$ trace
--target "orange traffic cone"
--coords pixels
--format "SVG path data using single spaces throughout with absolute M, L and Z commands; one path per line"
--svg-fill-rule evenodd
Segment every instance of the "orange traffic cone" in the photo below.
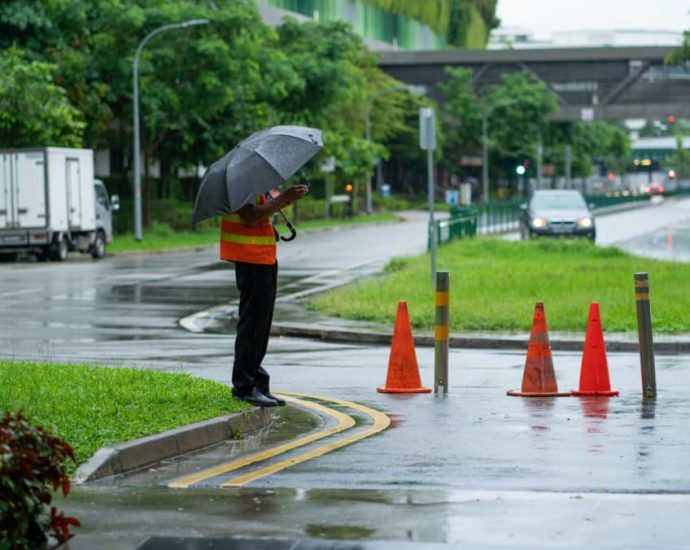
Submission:
M 590 303 L 589 316 L 581 366 L 579 390 L 572 390 L 572 395 L 579 396 L 597 395 L 606 396 L 617 396 L 620 392 L 611 389 L 605 345 L 601 323 L 598 303 Z
M 392 342 L 386 383 L 385 387 L 378 387 L 377 391 L 381 393 L 430 393 L 432 389 L 423 387 L 422 388 L 407 306 L 406 302 L 399 301 Z
M 569 392 L 559 392 L 556 381 L 549 341 L 543 302 L 536 302 L 535 309 L 522 382 L 521 391 L 511 390 L 506 393 L 511 396 L 541 397 L 570 396 Z

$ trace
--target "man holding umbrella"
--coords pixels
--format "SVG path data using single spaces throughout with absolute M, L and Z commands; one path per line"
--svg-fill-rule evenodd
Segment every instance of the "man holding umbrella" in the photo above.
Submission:
M 221 223 L 220 259 L 234 262 L 236 283 L 240 296 L 239 312 L 232 377 L 232 395 L 254 405 L 265 407 L 284 405 L 285 401 L 271 394 L 269 384 L 269 375 L 261 365 L 267 349 L 276 295 L 278 266 L 276 258 L 276 242 L 279 238 L 271 220 L 272 215 L 308 194 L 308 186 L 301 184 L 291 186 L 275 198 L 268 191 L 282 185 L 323 147 L 321 130 L 297 126 L 278 126 L 254 133 L 209 167 L 202 180 L 195 204 L 193 216 L 194 223 L 213 216 L 223 215 Z M 279 237 L 284 240 L 292 240 L 297 233 L 288 221 L 292 237 Z
M 240 296 L 239 312 L 232 379 L 233 395 L 254 405 L 267 407 L 286 404 L 269 392 L 269 375 L 261 365 L 267 349 L 276 295 L 278 266 L 276 258 L 276 232 L 270 217 L 281 209 L 304 197 L 308 191 L 307 185 L 299 184 L 287 188 L 285 192 L 271 200 L 262 194 L 254 205 L 245 205 L 236 212 L 222 217 L 221 226 L 220 259 L 234 262 L 236 283 Z

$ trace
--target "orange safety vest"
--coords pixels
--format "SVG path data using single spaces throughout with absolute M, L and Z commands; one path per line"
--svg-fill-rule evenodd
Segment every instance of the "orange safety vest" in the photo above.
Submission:
M 234 213 L 222 217 L 221 224 L 220 247 L 220 259 L 225 260 L 266 265 L 272 265 L 276 263 L 276 244 L 274 226 L 268 217 L 252 225 L 244 223 L 238 214 Z M 261 195 L 257 201 L 258 206 L 266 203 L 266 199 Z

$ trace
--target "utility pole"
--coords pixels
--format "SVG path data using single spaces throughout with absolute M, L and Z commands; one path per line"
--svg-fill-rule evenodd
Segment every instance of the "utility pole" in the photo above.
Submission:
M 133 68 L 132 72 L 133 82 L 133 150 L 134 172 L 134 204 L 135 240 L 140 241 L 143 239 L 142 229 L 141 173 L 140 128 L 138 78 L 138 72 L 139 60 L 141 52 L 150 39 L 162 32 L 169 30 L 184 28 L 197 25 L 205 25 L 209 23 L 209 20 L 201 19 L 194 19 L 179 23 L 166 25 L 153 30 L 141 41 L 136 50 L 133 62 Z
M 429 215 L 429 225 L 428 229 L 431 264 L 431 272 L 432 282 L 435 281 L 436 267 L 436 236 L 434 214 L 434 194 L 433 154 L 436 147 L 435 126 L 435 111 L 431 108 L 420 108 L 419 114 L 420 126 L 420 148 L 427 151 L 427 169 L 428 191 Z

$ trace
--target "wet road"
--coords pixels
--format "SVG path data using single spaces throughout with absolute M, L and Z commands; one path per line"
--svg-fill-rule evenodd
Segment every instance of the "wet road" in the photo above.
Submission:
M 611 381 L 622 397 L 584 400 L 570 397 L 532 400 L 505 396 L 505 390 L 519 387 L 525 354 L 452 351 L 450 361 L 450 393 L 447 397 L 383 395 L 374 390 L 385 381 L 388 352 L 384 349 L 325 345 L 306 354 L 295 342 L 280 342 L 268 366 L 281 390 L 317 390 L 324 395 L 343 395 L 389 414 L 393 427 L 371 438 L 256 481 L 240 489 L 200 489 L 173 491 L 148 486 L 161 469 L 124 481 L 119 488 L 80 489 L 68 508 L 85 521 L 99 541 L 134 543 L 149 534 L 170 535 L 320 537 L 454 543 L 463 548 L 523 547 L 528 548 L 685 548 L 689 530 L 683 518 L 690 512 L 690 437 L 686 430 L 690 416 L 690 360 L 686 357 L 661 357 L 657 362 L 658 404 L 645 407 L 640 400 L 639 359 L 635 354 L 609 354 Z M 574 353 L 558 353 L 554 360 L 561 389 L 577 387 L 580 356 Z M 434 352 L 429 349 L 417 349 L 422 380 L 430 384 Z M 276 410 L 278 423 L 289 409 Z
M 609 354 L 612 384 L 621 390 L 621 397 L 596 401 L 567 398 L 535 401 L 506 397 L 504 391 L 520 386 L 524 353 L 453 350 L 451 354 L 451 394 L 447 397 L 382 395 L 374 390 L 385 381 L 388 350 L 290 339 L 272 339 L 266 363 L 277 389 L 342 397 L 388 413 L 395 427 L 371 438 L 254 482 L 244 489 L 175 491 L 139 486 L 133 479 L 120 488 L 104 487 L 78 490 L 65 506 L 85 523 L 74 548 L 130 548 L 148 534 L 263 535 L 455 542 L 483 548 L 504 545 L 581 547 L 599 546 L 682 548 L 690 531 L 683 519 L 690 511 L 690 436 L 685 428 L 690 420 L 690 357 L 658 357 L 659 402 L 655 407 L 644 407 L 640 401 L 639 358 L 633 354 Z M 234 299 L 231 268 L 216 261 L 216 251 L 203 250 L 169 255 L 113 257 L 97 263 L 80 259 L 61 264 L 0 265 L 0 356 L 4 358 L 105 363 L 184 371 L 228 383 L 233 339 L 221 334 L 188 332 L 178 321 Z M 377 272 L 390 256 L 418 253 L 425 249 L 425 215 L 412 222 L 306 235 L 280 248 L 280 297 L 294 296 Z M 682 228 L 690 216 L 690 201 L 668 203 L 599 219 L 599 234 L 624 243 L 633 237 L 641 249 L 672 225 Z M 560 353 L 554 360 L 561 389 L 577 387 L 580 354 Z M 423 382 L 431 384 L 432 349 L 417 349 Z M 286 412 L 277 410 L 276 425 L 280 425 Z M 684 237 L 675 236 L 675 255 Z

